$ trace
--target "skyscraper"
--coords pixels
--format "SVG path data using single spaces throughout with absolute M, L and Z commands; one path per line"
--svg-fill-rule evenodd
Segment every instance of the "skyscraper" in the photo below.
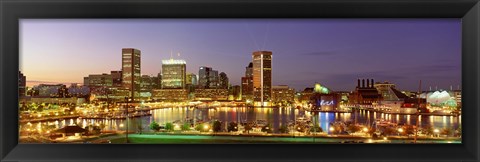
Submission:
M 19 97 L 21 97 L 25 96 L 26 92 L 26 76 L 24 76 L 22 72 L 19 71 L 18 81 L 19 93 Z
M 185 89 L 186 81 L 186 62 L 183 60 L 178 60 L 171 59 L 167 60 L 162 60 L 162 79 L 161 81 L 162 89 Z
M 212 68 L 210 67 L 203 66 L 199 67 L 199 78 L 198 82 L 199 88 L 203 88 L 207 89 L 210 88 L 210 74 L 212 70 Z
M 259 104 L 256 105 L 265 106 L 269 104 L 267 103 L 271 101 L 272 75 L 272 52 L 270 51 L 256 51 L 252 53 L 253 65 L 253 77 L 254 97 L 254 101 Z
M 247 67 L 246 66 L 245 76 L 241 78 L 241 87 L 242 99 L 248 100 L 252 100 L 253 98 L 253 64 L 251 61 Z
M 130 96 L 133 100 L 135 96 L 137 98 L 140 94 L 141 72 L 141 62 L 140 64 L 141 58 L 141 51 L 137 49 L 131 48 L 123 48 L 122 51 L 122 82 L 123 88 L 128 89 L 130 92 Z
M 229 80 L 226 73 L 222 72 L 219 75 L 219 88 L 224 89 L 228 89 L 229 84 Z

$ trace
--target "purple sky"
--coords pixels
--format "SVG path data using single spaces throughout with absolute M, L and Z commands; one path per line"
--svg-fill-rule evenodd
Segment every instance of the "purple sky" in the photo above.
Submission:
M 418 90 L 418 83 L 421 79 L 425 90 L 430 86 L 449 90 L 451 84 L 455 88 L 461 84 L 461 19 L 128 19 L 104 20 L 98 19 L 70 20 L 66 19 L 46 20 L 25 19 L 20 21 L 20 69 L 27 77 L 29 85 L 44 82 L 83 83 L 83 77 L 89 74 L 99 74 L 121 69 L 121 48 L 132 47 L 142 51 L 142 74 L 155 75 L 161 71 L 161 59 L 170 59 L 170 50 L 175 52 L 174 58 L 187 60 L 187 71 L 197 74 L 199 66 L 210 66 L 221 72 L 225 72 L 233 85 L 240 85 L 240 78 L 245 74 L 245 68 L 251 60 L 251 53 L 256 50 L 269 50 L 273 52 L 273 85 L 285 84 L 302 91 L 305 87 L 312 87 L 314 83 L 318 82 L 334 90 L 352 90 L 356 85 L 356 78 L 372 78 L 376 81 L 389 81 L 395 83 L 402 90 Z M 175 54 L 180 52 L 180 58 Z

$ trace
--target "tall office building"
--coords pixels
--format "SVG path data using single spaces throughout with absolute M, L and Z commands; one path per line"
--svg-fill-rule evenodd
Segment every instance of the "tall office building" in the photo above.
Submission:
M 210 73 L 209 77 L 210 83 L 209 87 L 212 88 L 219 88 L 219 74 L 217 70 L 212 70 Z
M 254 96 L 254 100 L 256 103 L 256 105 L 263 106 L 268 106 L 270 101 L 271 101 L 271 97 L 272 79 L 272 52 L 270 51 L 256 51 L 252 53 L 253 65 L 253 80 Z
M 183 60 L 178 60 L 171 59 L 167 60 L 162 60 L 162 74 L 161 83 L 162 89 L 185 89 L 186 81 L 186 62 Z
M 26 76 L 22 75 L 24 74 L 19 71 L 18 81 L 19 93 L 19 97 L 22 97 L 26 95 Z
M 253 64 L 251 61 L 247 67 L 246 66 L 245 76 L 241 78 L 241 89 L 242 99 L 249 100 L 253 99 Z
M 133 97 L 138 97 L 140 94 L 141 72 L 141 62 L 140 64 L 141 58 L 141 51 L 137 49 L 131 48 L 123 48 L 122 51 L 122 84 L 123 88 L 127 89 L 131 92 L 129 96 L 133 99 L 135 98 Z
M 198 82 L 199 88 L 209 89 L 210 87 L 210 82 L 211 84 L 210 77 L 213 69 L 210 67 L 202 66 L 200 67 L 199 68 L 199 77 Z
M 213 68 L 204 66 L 201 66 L 199 69 L 199 78 L 198 82 L 199 86 L 197 87 L 204 89 L 210 89 L 219 88 L 219 75 L 217 70 L 213 70 Z
M 222 72 L 219 75 L 219 88 L 222 89 L 228 89 L 229 87 L 229 80 L 226 73 Z

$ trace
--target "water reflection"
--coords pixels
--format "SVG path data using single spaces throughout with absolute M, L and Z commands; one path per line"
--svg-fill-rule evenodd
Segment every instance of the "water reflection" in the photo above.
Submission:
M 245 108 L 221 107 L 223 108 L 209 109 L 179 108 L 168 108 L 152 110 L 150 116 L 135 118 L 130 119 L 128 124 L 129 130 L 137 130 L 141 127 L 144 131 L 148 130 L 148 126 L 153 120 L 162 125 L 168 122 L 182 122 L 186 119 L 198 119 L 191 121 L 200 122 L 209 121 L 215 119 L 225 122 L 235 122 L 239 123 L 250 122 L 254 122 L 258 120 L 265 120 L 276 130 L 282 126 L 293 122 L 299 117 L 304 117 L 308 119 L 313 119 L 313 114 L 305 111 L 292 108 Z M 341 121 L 345 122 L 350 121 L 366 125 L 370 125 L 378 119 L 382 119 L 399 124 L 408 124 L 415 125 L 417 120 L 417 115 L 411 115 L 387 114 L 376 112 L 372 112 L 364 110 L 358 110 L 351 113 L 340 113 L 320 112 L 317 117 L 318 123 L 324 130 L 328 130 L 330 123 L 337 121 Z M 42 122 L 42 124 L 54 124 L 57 129 L 67 125 L 79 124 L 83 127 L 90 125 L 103 125 L 105 130 L 125 130 L 127 125 L 125 119 L 68 119 L 64 120 L 51 122 Z M 457 117 L 451 116 L 429 116 L 421 115 L 419 121 L 419 126 L 425 126 L 430 125 L 436 128 L 450 128 L 457 129 L 461 120 L 461 116 Z M 28 124 L 22 124 L 21 128 L 26 126 Z

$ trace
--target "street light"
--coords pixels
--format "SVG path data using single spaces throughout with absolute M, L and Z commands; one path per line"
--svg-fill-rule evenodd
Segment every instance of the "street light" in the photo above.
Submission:
M 363 130 L 364 132 L 368 132 L 368 128 L 364 127 Z
M 439 129 L 434 129 L 434 133 L 437 134 L 438 137 L 439 131 L 440 133 Z

